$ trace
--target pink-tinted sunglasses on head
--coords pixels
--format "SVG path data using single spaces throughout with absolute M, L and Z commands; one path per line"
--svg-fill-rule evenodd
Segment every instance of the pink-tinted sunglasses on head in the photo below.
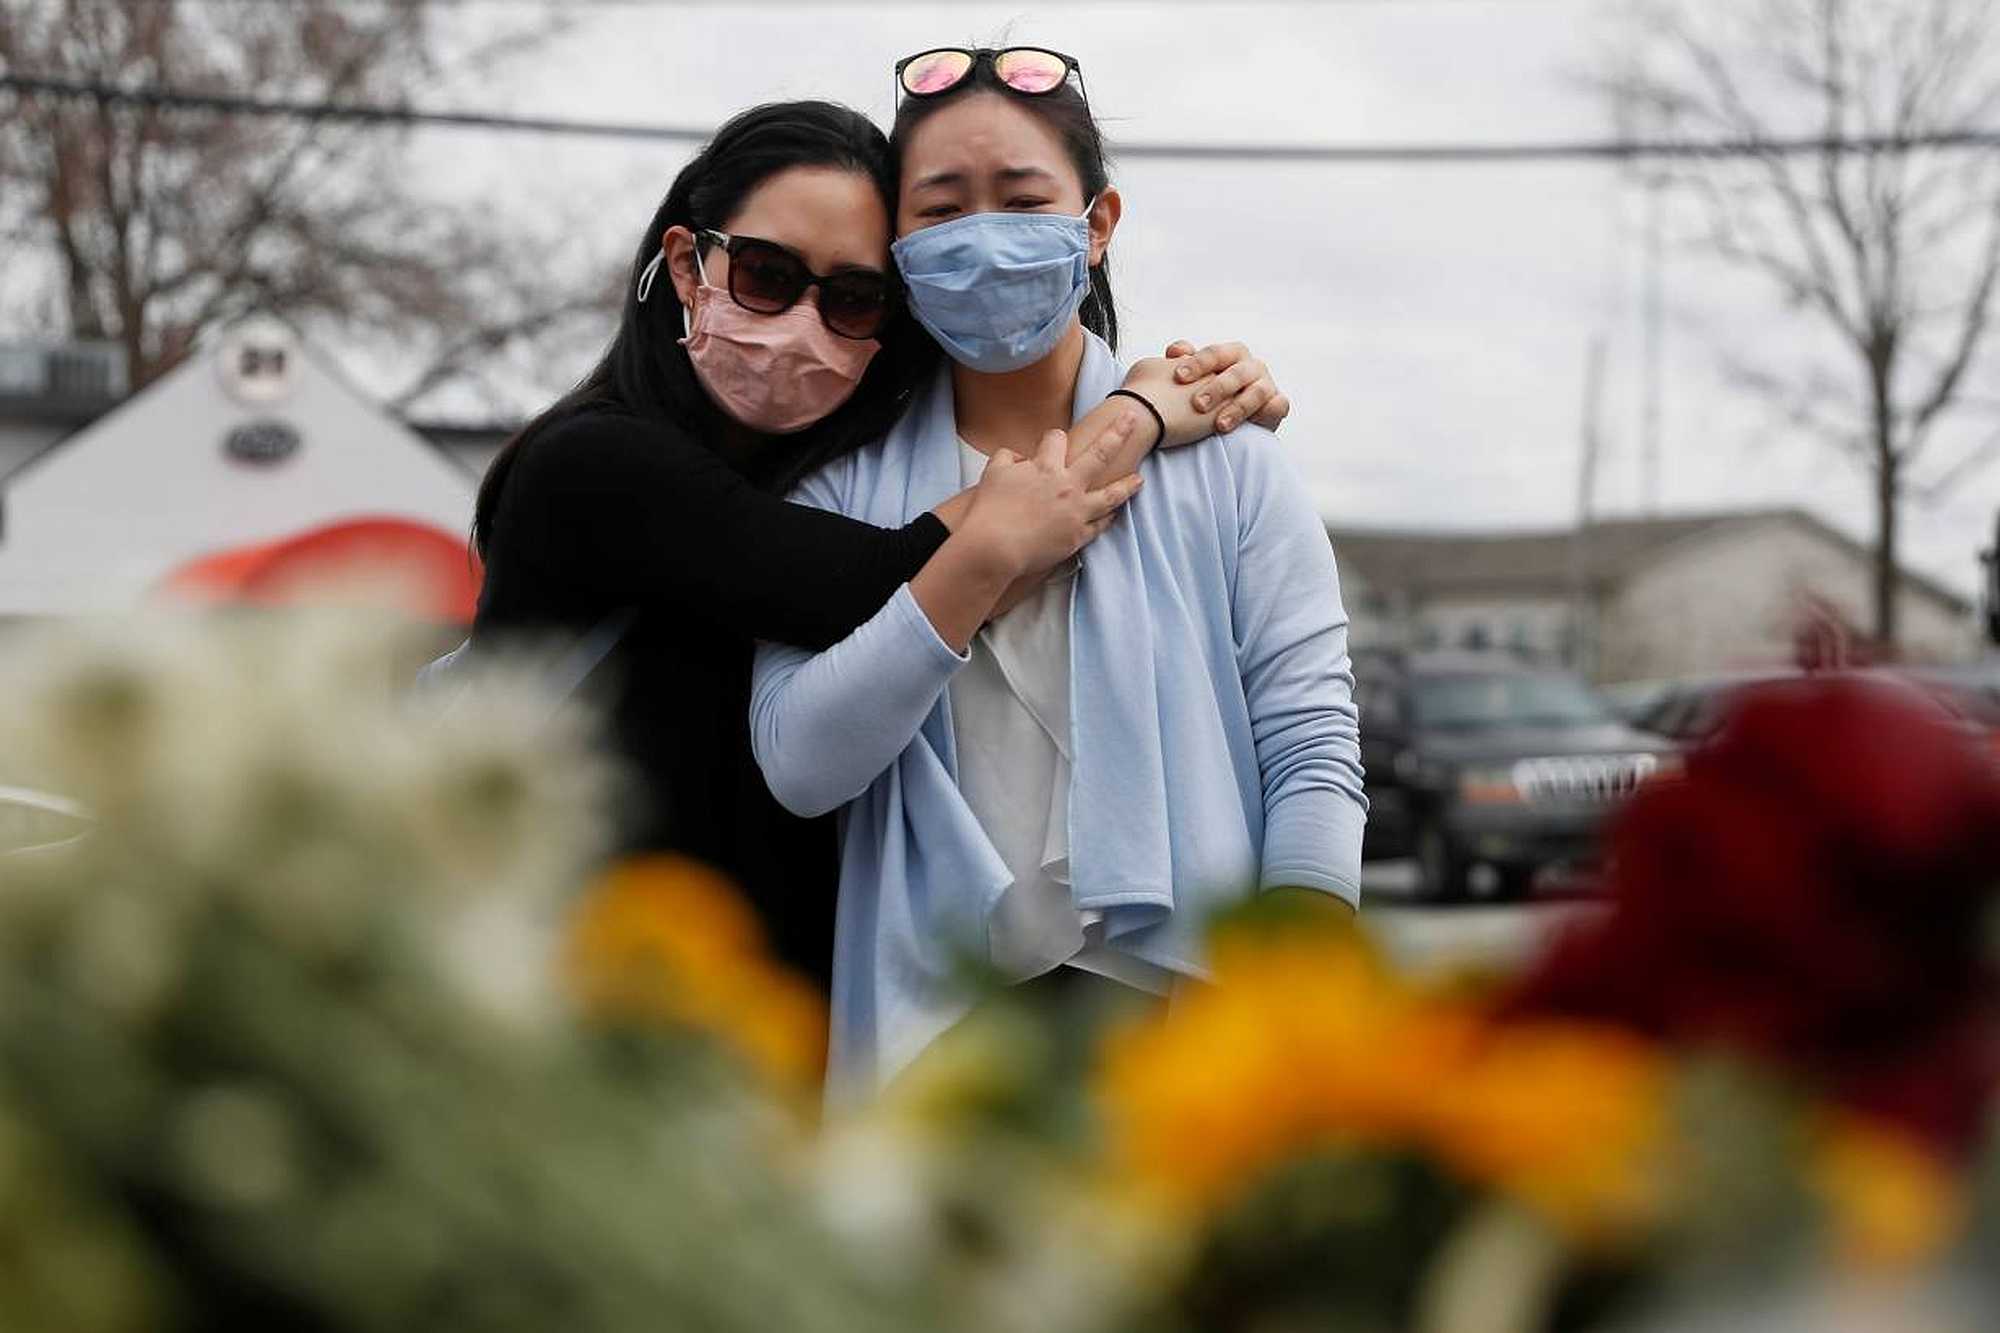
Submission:
M 1044 48 L 1012 47 L 1000 49 L 976 48 L 935 48 L 898 60 L 894 72 L 900 94 L 918 98 L 934 97 L 953 90 L 971 76 L 981 61 L 989 61 L 1000 85 L 1025 96 L 1041 96 L 1058 90 L 1074 72 L 1081 88 L 1082 77 L 1079 64 L 1073 57 Z

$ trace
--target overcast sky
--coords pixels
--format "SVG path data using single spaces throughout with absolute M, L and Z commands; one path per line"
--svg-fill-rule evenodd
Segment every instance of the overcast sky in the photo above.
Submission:
M 1346 166 L 1144 160 L 1113 169 L 1127 209 L 1112 253 L 1129 356 L 1156 349 L 1171 337 L 1242 338 L 1270 361 L 1298 407 L 1283 436 L 1329 519 L 1348 524 L 1473 527 L 1565 523 L 1574 515 L 1584 371 L 1591 339 L 1609 338 L 1608 445 L 1597 492 L 1600 512 L 1635 512 L 1643 503 L 1639 464 L 1638 196 L 1612 166 Z M 706 126 L 753 102 L 814 95 L 846 101 L 887 122 L 893 59 L 927 46 L 1008 38 L 1053 46 L 1081 59 L 1093 105 L 1113 136 L 1130 141 L 1453 142 L 1601 138 L 1608 126 L 1578 83 L 1607 37 L 1607 0 L 1353 0 L 1304 4 L 611 4 L 577 19 L 573 30 L 502 84 L 459 96 L 517 113 Z M 1764 504 L 1803 504 L 1862 538 L 1871 530 L 1866 480 L 1809 440 L 1790 437 L 1724 384 L 1719 367 L 1732 346 L 1780 347 L 1797 335 L 1763 290 L 1685 253 L 1671 259 L 1661 508 L 1667 512 Z M 427 130 L 416 145 L 431 171 L 506 208 L 572 226 L 576 245 L 629 254 L 686 147 Z M 2000 467 L 1983 472 L 1943 505 L 1908 511 L 1906 550 L 1915 565 L 1969 591 L 2000 500 Z M 580 371 L 598 349 L 582 346 L 554 381 Z

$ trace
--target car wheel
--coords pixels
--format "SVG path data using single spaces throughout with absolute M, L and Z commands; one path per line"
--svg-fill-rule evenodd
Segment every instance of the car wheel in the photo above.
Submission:
M 1467 867 L 1464 857 L 1445 829 L 1436 820 L 1428 820 L 1420 827 L 1416 839 L 1416 852 L 1420 875 L 1420 896 L 1425 902 L 1458 902 L 1465 897 L 1467 886 Z

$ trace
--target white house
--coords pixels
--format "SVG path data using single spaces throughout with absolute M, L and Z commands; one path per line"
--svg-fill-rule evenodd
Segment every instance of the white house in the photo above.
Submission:
M 469 528 L 478 475 L 350 389 L 282 324 L 259 319 L 237 326 L 196 356 L 67 436 L 49 439 L 53 429 L 18 419 L 0 444 L 38 449 L 0 481 L 0 616 L 62 614 L 132 606 L 180 566 L 218 551 L 276 540 L 359 516 L 410 520 L 462 539 Z
M 1811 514 L 1794 508 L 1599 521 L 1579 534 L 1572 530 L 1469 533 L 1333 529 L 1356 647 L 1496 649 L 1551 662 L 1578 662 L 1597 679 L 1611 681 L 1684 676 L 1791 663 L 1801 622 L 1818 615 L 1858 628 L 1870 625 L 1871 562 L 1867 547 Z M 1974 654 L 1979 646 L 1970 600 L 1907 569 L 1901 575 L 1902 655 L 1918 661 L 1954 661 Z

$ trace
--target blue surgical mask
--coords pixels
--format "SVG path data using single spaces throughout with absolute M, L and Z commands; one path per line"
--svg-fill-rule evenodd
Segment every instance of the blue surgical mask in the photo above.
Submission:
M 955 361 L 977 372 L 998 373 L 1022 369 L 1046 357 L 1057 346 L 1089 291 L 1089 213 L 1096 200 L 1080 215 L 1005 212 L 972 214 L 911 233 L 896 242 L 891 249 L 904 281 L 911 312 Z

